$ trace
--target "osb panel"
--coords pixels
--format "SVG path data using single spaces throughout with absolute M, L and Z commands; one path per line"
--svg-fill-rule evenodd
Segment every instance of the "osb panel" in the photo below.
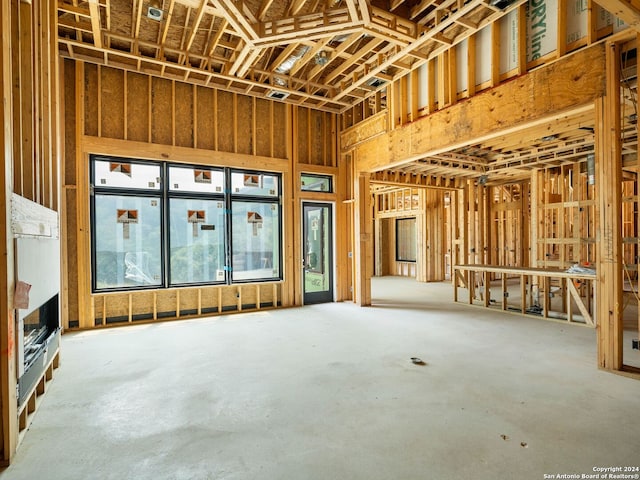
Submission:
M 109 138 L 124 139 L 124 71 L 120 70 L 102 67 L 101 73 L 101 136 Z
M 133 315 L 147 315 L 151 316 L 153 312 L 153 308 L 154 298 L 153 292 L 147 291 L 142 292 L 137 292 L 133 294 L 132 311 Z
M 204 149 L 214 150 L 215 146 L 214 140 L 215 136 L 214 130 L 215 126 L 214 95 L 214 90 L 209 88 L 202 87 L 198 87 L 196 104 L 197 114 L 197 147 Z
M 170 313 L 176 311 L 176 290 L 157 290 L 157 311 L 160 317 L 163 312 Z
M 337 124 L 337 116 L 334 114 L 325 114 L 325 120 L 326 124 L 324 140 L 325 144 L 325 165 L 330 166 L 337 166 L 335 147 L 336 143 L 333 141 L 336 137 L 336 133 L 335 128 Z
M 273 286 L 270 284 L 266 285 L 260 285 L 260 302 L 261 304 L 268 303 L 273 303 Z
M 287 108 L 292 108 L 284 103 L 277 102 L 273 102 L 274 112 L 272 120 L 274 128 L 274 134 L 273 138 L 274 146 L 274 156 L 277 158 L 288 158 L 287 153 L 287 130 L 289 127 L 287 120 Z
M 256 119 L 255 123 L 256 133 L 256 154 L 260 156 L 271 156 L 271 128 L 270 126 L 272 121 L 271 116 L 271 102 L 263 99 L 256 99 Z
M 173 99 L 172 90 L 172 82 L 168 80 L 155 77 L 152 77 L 152 142 L 162 144 L 171 145 L 173 136 L 172 131 L 172 122 L 173 118 L 172 111 L 172 103 Z
M 127 73 L 127 139 L 135 141 L 148 142 L 149 138 L 149 77 L 135 73 Z
M 189 311 L 196 311 L 194 313 L 189 312 L 189 314 L 193 314 L 197 313 L 198 303 L 198 289 L 192 289 L 194 290 L 188 289 L 190 290 L 180 290 L 180 311 L 182 312 L 186 310 Z
M 237 96 L 238 122 L 237 126 L 238 130 L 238 138 L 237 153 L 246 154 L 253 154 L 253 98 L 247 96 L 239 95 Z
M 308 129 L 309 125 L 309 109 L 298 107 L 297 122 L 297 134 L 296 136 L 298 144 L 297 155 L 298 153 L 298 163 L 308 164 L 310 159 L 308 150 L 309 144 L 309 133 Z
M 353 122 L 357 124 L 357 123 L 361 122 L 364 118 L 362 107 L 362 103 L 353 107 Z
M 203 310 L 210 309 L 217 309 L 218 305 L 218 292 L 219 288 L 215 287 L 213 288 L 203 288 L 201 296 L 201 306 Z
M 85 102 L 85 135 L 97 136 L 98 134 L 98 79 L 98 66 L 91 64 L 84 64 L 85 76 L 84 84 Z
M 125 293 L 121 294 L 113 295 L 106 296 L 106 306 L 107 318 L 120 317 L 128 317 L 129 313 L 129 295 Z
M 233 108 L 234 104 L 233 99 L 233 94 L 228 92 L 217 91 L 218 144 L 218 150 L 226 152 L 234 152 L 234 135 Z
M 68 273 L 67 280 L 68 321 L 76 321 L 79 319 L 78 302 L 78 270 L 77 255 L 73 254 L 77 249 L 77 224 L 75 212 L 77 211 L 76 198 L 76 189 L 67 189 L 65 192 L 66 208 L 69 213 L 66 217 L 65 233 L 62 237 L 66 242 L 67 254 L 64 260 L 66 263 Z
M 194 91 L 193 86 L 185 83 L 175 82 L 175 93 L 176 103 L 175 107 L 176 115 L 176 123 L 175 127 L 176 131 L 176 145 L 186 147 L 193 147 L 194 143 L 194 133 L 193 129 L 194 113 L 194 102 L 193 93 Z
M 343 150 L 346 150 L 369 138 L 387 132 L 388 115 L 386 109 L 385 111 L 368 118 L 356 127 L 346 130 L 341 133 L 341 145 Z M 345 124 L 349 127 L 351 121 L 346 118 L 351 110 L 344 113 Z
M 310 132 L 311 154 L 310 163 L 316 165 L 325 165 L 324 149 L 325 129 L 325 120 L 326 114 L 320 111 L 314 110 L 310 110 Z
M 237 293 L 237 287 L 229 287 L 223 288 L 222 295 L 222 306 L 237 306 L 238 300 L 236 295 Z
M 257 296 L 256 292 L 257 288 L 257 285 L 247 285 L 242 287 L 241 295 L 242 305 L 253 305 L 257 303 Z
M 64 152 L 65 156 L 64 169 L 64 185 L 76 185 L 76 167 L 75 163 L 76 149 L 76 101 L 75 62 L 71 60 L 65 60 L 62 64 L 64 76 L 64 129 L 65 133 L 64 138 Z

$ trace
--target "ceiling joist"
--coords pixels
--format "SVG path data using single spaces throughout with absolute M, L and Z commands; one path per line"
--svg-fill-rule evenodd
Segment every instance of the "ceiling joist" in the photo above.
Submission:
M 91 0 L 79 5 L 72 0 L 59 0 L 58 6 L 61 53 L 66 56 L 85 59 L 100 64 L 125 64 L 138 71 L 180 72 L 179 78 L 241 86 L 255 94 L 277 88 L 288 93 L 287 102 L 333 111 L 342 110 L 371 96 L 384 87 L 382 81 L 397 78 L 470 35 L 507 12 L 488 8 L 486 0 L 472 0 L 466 4 L 457 0 L 429 0 L 420 3 L 396 0 L 388 10 L 371 5 L 369 0 L 293 0 L 281 3 L 270 0 L 159 0 L 161 16 L 148 15 L 149 0 Z M 290 64 L 277 70 L 284 61 Z M 287 59 L 295 52 L 297 59 Z

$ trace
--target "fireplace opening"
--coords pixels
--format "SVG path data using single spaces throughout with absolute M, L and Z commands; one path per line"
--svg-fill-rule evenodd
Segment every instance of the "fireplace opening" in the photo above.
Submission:
M 23 319 L 24 325 L 23 329 L 24 337 L 24 364 L 25 370 L 32 364 L 44 346 L 49 335 L 57 330 L 59 324 L 58 315 L 58 294 L 54 296 Z
M 24 403 L 54 356 L 59 344 L 59 306 L 58 293 L 21 319 L 22 327 L 22 358 L 19 357 L 18 400 L 19 406 Z

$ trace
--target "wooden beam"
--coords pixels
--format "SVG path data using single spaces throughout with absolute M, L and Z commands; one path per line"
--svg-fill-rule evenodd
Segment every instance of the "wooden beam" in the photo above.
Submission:
M 596 289 L 598 364 L 601 369 L 620 370 L 623 364 L 622 347 L 623 334 L 622 311 L 623 300 L 622 295 L 623 270 L 621 218 L 622 214 L 621 187 L 621 135 L 620 112 L 620 63 L 621 47 L 619 43 L 606 42 L 606 95 L 596 102 L 596 172 L 597 200 L 599 216 L 598 236 L 600 240 L 596 246 L 598 252 L 596 267 Z
M 264 21 L 267 12 L 273 3 L 274 0 L 263 0 L 263 1 L 258 12 L 257 17 L 258 21 Z
M 133 28 L 131 34 L 131 38 L 135 39 L 139 38 L 139 34 L 141 21 L 143 6 L 143 0 L 134 0 L 133 3 L 132 13 L 133 17 L 132 20 L 132 24 Z M 93 14 L 92 17 L 93 20 Z
M 91 11 L 81 7 L 61 2 L 59 2 L 57 7 L 59 12 L 70 14 L 76 16 L 82 16 L 87 18 L 91 18 Z
M 1 314 L 0 329 L 0 377 L 2 381 L 0 387 L 1 426 L 0 430 L 1 464 L 8 465 L 14 455 L 17 444 L 18 423 L 16 389 L 16 376 L 15 323 L 13 303 L 14 267 L 13 237 L 10 230 L 11 210 L 11 193 L 13 189 L 13 136 L 12 87 L 13 80 L 11 64 L 12 37 L 11 14 L 17 14 L 17 8 L 14 12 L 11 1 L 2 1 L 0 5 L 0 94 L 5 101 L 0 102 L 0 156 L 2 160 L 3 170 L 0 176 L 0 190 L 3 196 L 2 206 L 0 210 L 0 273 L 0 309 Z
M 246 43 L 251 43 L 260 38 L 249 21 L 238 8 L 233 0 L 211 0 L 211 2 L 224 16 L 226 20 L 234 29 L 237 35 L 241 37 Z
M 384 41 L 375 37 L 371 39 L 357 51 L 352 54 L 351 58 L 343 62 L 333 70 L 330 74 L 323 78 L 323 81 L 327 83 L 331 82 L 353 65 L 362 60 L 363 56 L 374 49 Z
M 355 2 L 355 0 L 345 0 L 351 21 L 354 22 L 358 21 L 358 14 Z
M 306 2 L 306 0 L 290 0 L 289 6 L 286 12 L 287 12 L 287 16 L 294 16 L 298 14 Z
M 434 154 L 482 141 L 510 131 L 518 130 L 528 124 L 544 123 L 558 116 L 560 112 L 578 111 L 585 108 L 593 109 L 593 101 L 604 93 L 604 46 L 595 45 L 551 64 L 462 102 L 406 125 L 384 135 L 380 135 L 370 141 L 361 143 L 356 147 L 358 171 L 374 171 L 401 165 Z M 535 88 L 536 85 L 556 85 L 552 90 Z M 499 99 L 509 99 L 508 103 Z M 383 156 L 379 152 L 389 152 Z
M 355 182 L 354 187 L 356 199 L 355 216 L 355 246 L 354 299 L 356 304 L 360 306 L 366 306 L 371 305 L 371 279 L 373 272 L 373 243 L 371 197 L 370 191 L 369 178 L 367 174 L 362 174 L 355 178 Z
M 353 33 L 336 48 L 329 57 L 328 62 L 324 65 L 317 65 L 311 70 L 307 76 L 307 81 L 313 80 L 320 73 L 330 64 L 357 41 L 361 38 L 359 33 Z
M 354 90 L 361 89 L 369 77 L 377 75 L 415 51 L 430 43 L 438 43 L 435 37 L 446 30 L 458 20 L 472 14 L 478 7 L 490 8 L 484 0 L 472 0 L 447 16 L 433 27 L 419 35 L 401 48 L 396 49 L 394 53 L 382 59 L 375 65 L 367 65 L 352 75 L 352 80 L 348 82 L 342 82 L 339 93 L 335 95 L 334 99 L 339 99 L 349 95 L 353 95 Z M 485 17 L 477 27 L 481 28 L 489 23 L 494 22 L 521 4 L 524 0 L 519 0 L 504 10 L 497 9 L 490 15 Z M 447 50 L 451 46 L 440 43 L 439 47 L 432 48 L 429 58 L 436 56 Z M 473 34 L 475 30 L 469 29 L 463 34 L 456 36 L 452 44 L 456 44 Z
M 190 50 L 205 12 L 205 8 L 208 4 L 208 0 L 202 0 L 202 1 L 199 7 L 190 32 L 188 39 L 184 48 L 187 52 Z
M 631 2 L 624 0 L 596 0 L 596 3 L 615 16 L 621 19 L 632 28 L 637 31 L 640 31 L 640 8 L 639 8 Z
M 314 58 L 316 54 L 326 47 L 330 41 L 332 37 L 328 37 L 315 43 L 314 46 L 309 49 L 301 59 L 294 64 L 289 73 L 289 75 L 294 76 L 312 59 Z
M 260 35 L 254 42 L 264 47 L 278 45 L 288 42 L 296 42 L 307 41 L 345 33 L 350 27 L 353 31 L 361 30 L 359 25 L 350 19 L 346 8 L 335 8 L 325 11 L 296 16 L 291 16 L 263 22 L 257 25 Z
M 164 69 L 169 68 L 182 74 L 172 77 L 184 81 L 184 75 L 189 74 L 191 83 L 212 87 L 217 86 L 252 96 L 262 97 L 273 86 L 255 80 L 236 77 L 214 71 L 204 70 L 187 65 L 179 65 L 166 59 L 144 58 L 141 63 L 135 64 L 130 60 L 141 60 L 138 56 L 132 53 L 110 49 L 97 49 L 93 46 L 71 39 L 59 38 L 58 42 L 68 46 L 67 51 L 61 50 L 61 56 L 96 64 L 108 64 L 124 70 L 147 74 L 153 76 L 163 76 Z M 314 108 L 336 113 L 350 105 L 346 100 L 336 102 L 321 95 L 300 91 L 290 88 L 277 87 L 278 89 L 290 92 L 291 96 L 283 101 L 298 104 L 307 103 Z M 303 85 L 307 82 L 300 79 L 292 79 L 297 84 Z M 81 47 L 84 52 L 79 54 L 74 47 Z M 320 83 L 315 86 L 321 87 Z
M 228 24 L 227 19 L 221 19 L 218 31 L 214 35 L 208 50 L 207 56 L 213 56 L 216 48 L 217 47 Z
M 173 10 L 175 5 L 175 0 L 170 0 L 167 14 L 164 20 L 164 25 L 162 31 L 162 35 L 159 43 L 161 47 L 164 46 L 167 36 L 173 14 Z
M 98 48 L 102 48 L 102 36 L 101 29 L 100 12 L 100 8 L 98 0 L 89 0 L 89 7 L 91 19 L 91 23 L 94 45 Z

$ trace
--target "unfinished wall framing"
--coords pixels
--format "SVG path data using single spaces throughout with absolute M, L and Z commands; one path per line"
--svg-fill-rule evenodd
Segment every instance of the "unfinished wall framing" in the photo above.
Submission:
M 537 214 L 537 235 L 532 254 L 532 262 L 534 267 L 566 269 L 574 264 L 593 265 L 596 261 L 595 243 L 596 221 L 595 186 L 589 183 L 586 158 L 582 161 L 558 167 L 551 167 L 534 172 L 537 191 L 535 197 L 537 201 L 534 209 Z
M 450 264 L 448 250 L 446 242 L 449 219 L 446 210 L 448 192 L 440 189 L 412 188 L 392 188 L 389 192 L 383 188 L 374 195 L 374 233 L 376 246 L 374 264 L 376 276 L 391 275 L 414 277 L 418 281 L 442 281 L 446 275 L 446 265 Z M 416 246 L 415 261 L 404 261 L 397 258 L 398 244 L 396 233 L 396 220 L 415 218 Z
M 58 365 L 58 353 L 52 352 L 55 359 L 37 381 L 37 386 L 19 412 L 17 394 L 17 335 L 15 322 L 13 294 L 18 275 L 15 266 L 14 236 L 23 227 L 32 234 L 41 234 L 48 227 L 38 223 L 35 216 L 12 220 L 12 197 L 27 199 L 53 213 L 54 221 L 52 227 L 58 232 L 58 214 L 60 203 L 59 181 L 60 151 L 59 96 L 57 39 L 57 14 L 55 3 L 39 0 L 24 2 L 12 0 L 3 2 L 0 7 L 0 90 L 2 97 L 0 112 L 3 127 L 0 134 L 0 154 L 4 168 L 0 177 L 0 183 L 4 199 L 0 224 L 2 252 L 0 266 L 0 305 L 3 313 L 0 328 L 0 372 L 1 388 L 0 401 L 1 411 L 0 434 L 1 464 L 6 465 L 12 460 L 22 433 L 26 430 L 53 374 L 53 368 Z
M 450 106 L 479 92 L 493 87 L 572 52 L 591 45 L 628 27 L 624 21 L 615 17 L 599 4 L 591 0 L 539 0 L 533 5 L 530 1 L 511 11 L 498 21 L 482 26 L 475 32 L 465 37 L 447 50 L 417 61 L 412 71 L 395 76 L 385 90 L 344 111 L 341 119 L 343 129 L 347 129 L 382 111 L 388 111 L 392 128 L 414 121 L 421 117 Z
M 557 294 L 571 316 L 581 303 L 588 315 L 609 330 L 600 335 L 599 366 L 615 370 L 628 369 L 621 357 L 621 308 L 637 298 L 637 162 L 637 111 L 635 83 L 637 64 L 635 34 L 598 7 L 585 9 L 580 5 L 558 0 L 552 10 L 557 13 L 558 30 L 551 44 L 524 46 L 522 18 L 506 18 L 490 27 L 495 33 L 478 32 L 457 47 L 459 52 L 430 59 L 414 73 L 395 79 L 387 89 L 388 115 L 374 113 L 356 123 L 357 114 L 347 112 L 343 117 L 342 151 L 356 158 L 356 175 L 368 174 L 376 185 L 399 188 L 399 178 L 408 186 L 432 188 L 451 187 L 446 208 L 447 228 L 444 235 L 451 265 L 463 265 L 454 281 L 456 286 L 478 283 L 469 279 L 474 267 L 496 267 L 476 276 L 486 283 L 517 281 L 523 274 L 508 268 L 561 271 L 577 264 L 602 270 L 597 280 L 559 285 Z M 483 47 L 488 39 L 517 26 L 519 43 L 510 46 L 515 57 L 505 59 L 504 53 Z M 458 57 L 473 50 L 491 65 L 490 72 L 461 72 Z M 550 295 L 555 285 L 525 273 L 524 292 Z M 557 87 L 532 98 L 521 97 L 521 91 L 536 91 L 539 83 Z M 554 131 L 568 132 L 554 151 L 547 146 L 559 138 Z M 506 100 L 520 108 L 497 112 Z M 376 265 L 384 265 L 383 253 L 376 252 Z M 594 289 L 607 300 L 593 302 Z M 356 281 L 363 281 L 362 272 L 354 272 Z M 381 267 L 377 273 L 392 271 Z M 616 282 L 602 280 L 615 276 Z M 532 47 L 540 50 L 532 57 Z M 386 245 L 381 252 L 393 250 Z M 495 157 L 484 153 L 494 151 Z
M 336 115 L 268 100 L 82 62 L 64 60 L 65 127 L 76 135 L 66 135 L 64 178 L 67 218 L 66 249 L 78 251 L 77 257 L 68 259 L 64 269 L 67 273 L 65 310 L 63 316 L 65 327 L 88 328 L 110 324 L 173 319 L 299 304 L 300 292 L 295 280 L 298 275 L 296 228 L 299 216 L 295 200 L 301 197 L 298 175 L 304 171 L 328 172 L 337 176 Z M 276 172 L 282 174 L 284 281 L 257 284 L 225 285 L 95 294 L 91 292 L 88 162 L 90 154 L 96 154 Z M 337 191 L 327 197 L 333 201 L 343 194 Z M 342 216 L 345 211 L 339 210 L 336 215 Z

